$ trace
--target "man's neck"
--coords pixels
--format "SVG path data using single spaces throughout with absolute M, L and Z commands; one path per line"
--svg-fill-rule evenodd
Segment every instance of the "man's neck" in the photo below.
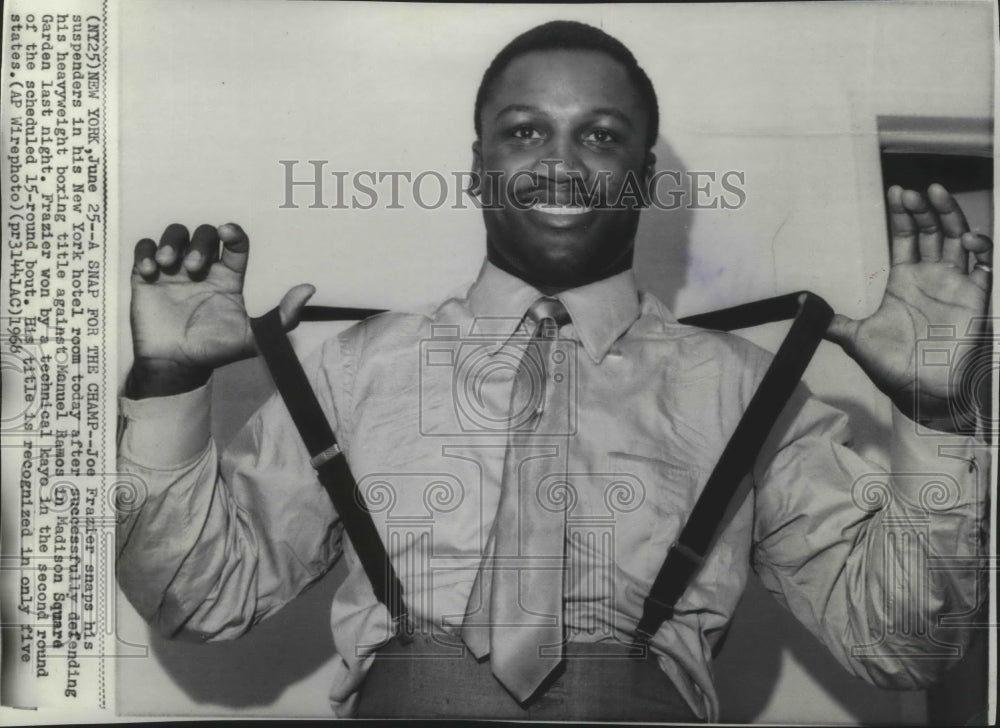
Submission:
M 585 277 L 581 277 L 579 280 L 554 282 L 537 278 L 520 270 L 512 264 L 492 246 L 487 244 L 487 260 L 498 268 L 532 286 L 546 296 L 555 296 L 564 291 L 580 287 L 606 279 L 628 270 L 632 267 L 632 250 L 606 269 Z

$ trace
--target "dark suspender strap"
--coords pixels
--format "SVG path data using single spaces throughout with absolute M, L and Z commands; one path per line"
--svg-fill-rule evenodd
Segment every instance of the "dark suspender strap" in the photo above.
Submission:
M 729 331 L 791 319 L 799 315 L 806 305 L 813 307 L 826 305 L 823 299 L 808 291 L 799 291 L 730 307 L 682 318 L 678 321 L 683 324 L 702 328 Z M 807 304 L 807 298 L 813 302 Z
M 823 299 L 809 292 L 798 292 L 681 319 L 680 323 L 719 330 L 740 329 L 795 317 L 794 322 L 722 454 L 677 541 L 672 545 L 647 597 L 637 631 L 639 641 L 648 641 L 664 622 L 673 616 L 674 607 L 701 565 L 732 512 L 739 487 L 823 337 L 834 313 Z M 330 496 L 361 561 L 377 598 L 387 606 L 402 636 L 407 637 L 411 631 L 399 581 L 343 455 L 281 325 L 278 309 L 250 321 L 260 350 L 308 450 L 321 482 Z M 383 311 L 374 309 L 305 306 L 302 321 L 355 321 Z
M 315 305 L 303 307 L 300 320 L 305 322 L 312 321 L 359 321 L 374 315 L 387 312 L 381 309 L 334 307 Z
M 751 326 L 794 317 L 792 325 L 716 465 L 678 538 L 670 549 L 644 603 L 644 611 L 637 627 L 638 641 L 648 642 L 664 622 L 672 618 L 675 605 L 699 569 L 734 508 L 734 497 L 774 424 L 793 392 L 827 329 L 834 312 L 824 300 L 809 292 L 800 292 L 680 320 L 684 323 L 726 330 Z
M 319 480 L 327 492 L 357 553 L 377 599 L 387 607 L 393 619 L 397 635 L 404 639 L 413 634 L 403 597 L 403 588 L 387 555 L 382 541 L 335 436 L 281 324 L 279 310 L 275 308 L 258 318 L 250 319 L 258 349 L 264 358 L 275 384 L 308 451 Z M 367 309 L 328 309 L 322 315 L 340 315 L 339 320 L 353 320 L 375 312 Z

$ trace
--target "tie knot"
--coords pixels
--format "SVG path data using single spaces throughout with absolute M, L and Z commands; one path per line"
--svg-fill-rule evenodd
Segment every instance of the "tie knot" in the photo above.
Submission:
M 556 329 L 569 323 L 571 319 L 565 307 L 562 302 L 555 298 L 545 297 L 541 297 L 533 303 L 527 312 L 526 317 L 538 327 L 542 327 L 548 321 L 554 322 Z

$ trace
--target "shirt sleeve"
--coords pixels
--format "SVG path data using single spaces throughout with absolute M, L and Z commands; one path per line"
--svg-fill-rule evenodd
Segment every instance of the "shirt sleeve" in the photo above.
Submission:
M 977 438 L 936 432 L 919 426 L 894 409 L 889 471 L 860 457 L 850 449 L 851 434 L 845 414 L 810 396 L 804 386 L 797 391 L 760 456 L 755 472 L 754 566 L 766 588 L 815 634 L 850 672 L 880 687 L 924 688 L 964 653 L 973 631 L 962 626 L 986 594 L 984 574 L 977 561 L 985 551 L 989 466 L 988 449 Z
M 136 505 L 118 512 L 118 580 L 126 596 L 142 616 L 163 635 L 207 640 L 235 638 L 277 610 L 329 570 L 341 553 L 342 525 L 308 460 L 309 456 L 280 396 L 274 394 L 246 423 L 220 457 L 209 431 L 210 385 L 176 396 L 120 401 L 124 424 L 119 446 L 119 469 L 139 483 Z M 333 386 L 344 368 L 334 339 L 305 361 L 304 368 L 333 429 L 339 430 Z

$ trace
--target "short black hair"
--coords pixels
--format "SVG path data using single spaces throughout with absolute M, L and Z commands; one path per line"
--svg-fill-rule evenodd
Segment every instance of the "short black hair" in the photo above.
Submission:
M 477 93 L 474 114 L 474 125 L 477 138 L 482 136 L 481 112 L 498 78 L 514 59 L 531 52 L 553 50 L 581 50 L 601 52 L 622 64 L 640 97 L 646 112 L 648 124 L 646 142 L 647 149 L 653 148 L 658 134 L 659 116 L 657 97 L 651 81 L 627 47 L 614 37 L 595 27 L 575 21 L 556 20 L 537 26 L 521 34 L 508 43 L 494 58 L 484 74 Z

